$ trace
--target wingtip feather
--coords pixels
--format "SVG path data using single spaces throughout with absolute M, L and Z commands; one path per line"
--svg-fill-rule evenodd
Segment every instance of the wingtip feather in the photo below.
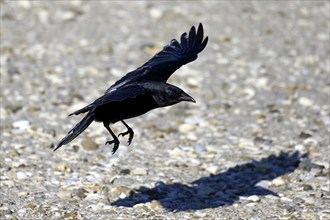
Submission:
M 202 49 L 203 51 L 206 46 L 208 42 L 208 36 L 207 36 L 202 43 L 200 47 L 200 51 L 201 53 Z
M 194 47 L 196 36 L 196 31 L 195 26 L 192 26 L 189 32 L 189 37 L 188 39 L 189 47 Z

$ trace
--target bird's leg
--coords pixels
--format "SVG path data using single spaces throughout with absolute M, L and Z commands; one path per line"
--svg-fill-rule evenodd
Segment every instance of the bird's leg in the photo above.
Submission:
M 128 143 L 129 146 L 134 136 L 134 132 L 122 119 L 121 121 L 125 126 L 127 129 L 127 131 L 119 134 L 118 137 L 122 135 L 123 136 L 127 135 L 128 134 L 129 134 Z
M 110 144 L 108 145 L 114 144 L 114 147 L 112 153 L 114 154 L 117 150 L 119 146 L 119 142 L 120 143 L 118 139 L 111 129 L 110 130 L 109 123 L 103 122 L 104 127 L 107 129 L 113 138 L 113 140 L 111 141 L 106 141 L 105 145 L 106 144 Z

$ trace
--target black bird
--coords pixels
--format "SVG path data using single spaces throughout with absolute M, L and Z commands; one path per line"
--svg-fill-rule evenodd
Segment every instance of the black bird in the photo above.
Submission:
M 197 31 L 193 25 L 188 34 L 184 32 L 181 36 L 181 43 L 174 39 L 159 52 L 148 61 L 140 67 L 133 71 L 128 73 L 105 91 L 104 95 L 97 99 L 92 103 L 83 108 L 72 113 L 68 116 L 89 112 L 61 141 L 60 141 L 54 151 L 70 142 L 83 132 L 94 120 L 98 122 L 103 122 L 104 127 L 108 130 L 113 139 L 104 144 L 114 144 L 113 153 L 115 153 L 119 146 L 119 140 L 109 126 L 110 124 L 120 121 L 125 125 L 128 131 L 118 134 L 124 136 L 129 134 L 128 145 L 132 141 L 134 134 L 133 130 L 124 122 L 124 119 L 132 118 L 138 116 L 156 108 L 168 106 L 176 104 L 182 101 L 196 102 L 194 99 L 179 88 L 166 82 L 173 72 L 182 66 L 197 59 L 198 54 L 204 49 L 208 41 L 208 36 L 204 40 L 203 33 L 203 27 L 200 22 Z

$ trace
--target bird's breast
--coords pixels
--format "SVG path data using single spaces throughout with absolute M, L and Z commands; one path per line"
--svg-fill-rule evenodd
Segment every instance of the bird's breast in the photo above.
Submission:
M 108 123 L 116 123 L 117 121 L 135 117 L 143 114 L 159 106 L 157 104 L 152 97 L 147 95 L 144 95 L 137 98 L 129 99 L 124 100 L 120 101 L 111 102 L 100 106 L 95 109 L 96 115 L 96 121 L 104 121 Z

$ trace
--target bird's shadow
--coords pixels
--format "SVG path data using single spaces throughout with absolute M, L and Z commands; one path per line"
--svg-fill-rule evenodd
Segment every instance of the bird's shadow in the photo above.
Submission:
M 150 202 L 156 200 L 168 211 L 178 212 L 180 211 L 197 210 L 209 208 L 213 208 L 230 205 L 238 201 L 241 196 L 261 195 L 270 195 L 277 196 L 277 194 L 267 188 L 267 184 L 262 184 L 261 181 L 268 180 L 272 180 L 282 175 L 293 172 L 298 166 L 302 158 L 308 157 L 306 154 L 302 155 L 297 152 L 283 152 L 278 155 L 271 155 L 258 161 L 252 160 L 251 162 L 236 166 L 218 174 L 200 178 L 189 184 L 176 183 L 170 184 L 166 184 L 162 182 L 158 182 L 154 188 L 141 187 L 131 193 L 128 197 L 115 201 L 110 205 L 117 206 L 132 207 L 137 204 Z

